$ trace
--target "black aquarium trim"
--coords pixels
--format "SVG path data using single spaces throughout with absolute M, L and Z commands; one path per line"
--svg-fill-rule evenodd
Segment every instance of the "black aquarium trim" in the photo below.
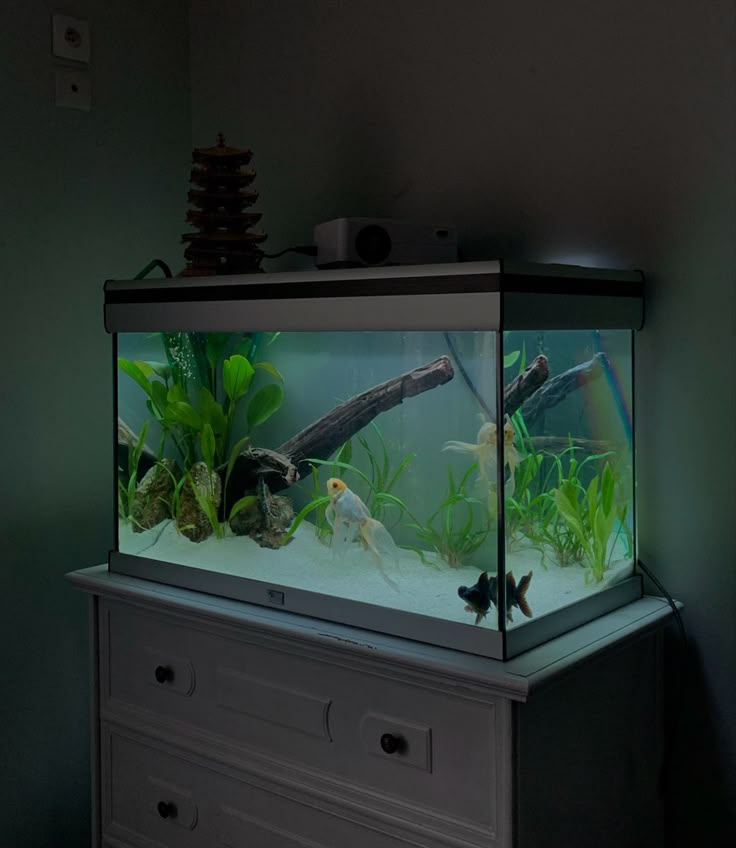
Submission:
M 449 273 L 437 272 L 437 266 L 426 266 L 427 273 L 405 273 L 401 266 L 373 269 L 382 273 L 366 274 L 366 269 L 352 269 L 346 272 L 271 274 L 244 276 L 238 279 L 229 278 L 227 282 L 218 277 L 145 281 L 108 281 L 105 285 L 105 305 L 123 304 L 267 301 L 434 295 L 472 293 L 501 293 L 558 296 L 563 295 L 637 299 L 644 299 L 644 275 L 628 272 L 624 279 L 619 272 L 612 272 L 610 278 L 597 269 L 590 269 L 590 274 L 565 272 L 565 266 L 557 273 L 535 273 L 536 265 L 525 271 L 503 270 L 479 270 L 470 263 L 466 271 L 461 262 Z
M 582 278 L 527 275 L 502 275 L 501 292 L 543 295 L 563 295 L 635 298 L 642 298 L 644 293 L 644 281 L 628 281 Z

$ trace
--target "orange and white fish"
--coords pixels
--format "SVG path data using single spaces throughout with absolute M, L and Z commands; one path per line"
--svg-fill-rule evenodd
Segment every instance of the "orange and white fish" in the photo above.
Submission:
M 458 441 L 446 441 L 441 450 L 474 454 L 478 463 L 480 480 L 489 483 L 494 473 L 496 466 L 496 442 L 497 428 L 495 422 L 484 422 L 479 429 L 475 444 Z M 510 475 L 506 493 L 509 497 L 513 495 L 514 473 L 519 461 L 518 453 L 514 444 L 515 433 L 513 426 L 507 416 L 504 426 L 504 465 L 508 466 Z
M 394 590 L 398 591 L 398 586 L 385 572 L 383 566 L 383 555 L 389 555 L 396 559 L 398 551 L 394 540 L 381 522 L 372 518 L 367 507 L 361 499 L 339 478 L 330 478 L 327 482 L 327 490 L 330 502 L 326 515 L 333 529 L 333 549 L 337 550 L 353 541 L 357 529 L 366 548 L 371 552 L 383 579 Z

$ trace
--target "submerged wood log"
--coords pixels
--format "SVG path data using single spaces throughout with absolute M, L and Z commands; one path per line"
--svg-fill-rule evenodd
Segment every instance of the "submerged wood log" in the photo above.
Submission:
M 287 456 L 282 453 L 265 448 L 257 447 L 247 447 L 240 455 L 236 461 L 245 466 L 252 467 L 252 473 L 255 477 L 262 476 L 266 477 L 270 474 L 274 474 L 283 479 L 287 485 L 292 485 L 300 478 L 296 467 Z
M 600 377 L 609 364 L 606 355 L 602 353 L 596 353 L 592 359 L 582 363 L 545 382 L 535 393 L 524 402 L 521 408 L 525 422 L 529 428 L 541 417 L 544 412 L 562 402 L 568 395 L 582 386 Z
M 226 501 L 231 505 L 246 492 L 254 489 L 260 476 L 264 476 L 271 491 L 277 491 L 290 486 L 309 470 L 306 459 L 311 457 L 326 460 L 345 442 L 366 426 L 379 414 L 401 404 L 404 400 L 446 383 L 454 377 L 454 371 L 448 357 L 442 356 L 433 361 L 375 386 L 339 405 L 285 442 L 277 450 L 255 447 L 246 448 L 236 460 L 227 486 Z M 606 359 L 600 352 L 591 360 L 581 364 L 548 381 L 549 365 L 545 355 L 539 355 L 504 389 L 504 410 L 509 416 L 521 407 L 527 425 L 531 425 L 546 410 L 559 403 L 571 392 L 602 374 Z M 137 440 L 137 435 L 119 418 L 118 427 L 119 460 Z M 533 440 L 537 449 L 561 450 L 569 444 L 567 438 L 534 436 Z M 589 452 L 603 452 L 611 448 L 607 443 L 576 439 L 573 443 Z M 155 455 L 145 447 L 140 460 L 139 477 L 155 463 Z M 227 469 L 223 464 L 217 471 L 223 483 Z
M 546 356 L 539 354 L 504 390 L 504 413 L 510 416 L 534 395 L 549 377 L 549 364 Z
M 298 466 L 307 456 L 325 460 L 341 445 L 371 422 L 377 415 L 402 403 L 405 398 L 413 397 L 448 382 L 455 375 L 448 356 L 442 356 L 433 361 L 375 386 L 339 405 L 280 446 L 278 452 L 290 457 Z
M 288 486 L 310 470 L 306 458 L 327 459 L 345 442 L 371 422 L 377 415 L 402 403 L 405 398 L 413 397 L 447 382 L 453 378 L 454 372 L 448 357 L 442 356 L 433 361 L 375 386 L 338 405 L 273 451 L 251 448 L 243 452 L 236 460 L 227 486 L 227 499 L 230 504 L 257 485 L 258 474 L 266 474 L 269 489 L 275 492 Z
M 231 506 L 247 491 L 255 487 L 261 476 L 272 491 L 289 487 L 299 479 L 298 469 L 285 454 L 265 448 L 249 447 L 240 453 L 235 462 L 226 489 L 226 503 Z M 216 468 L 224 484 L 227 470 L 226 464 Z

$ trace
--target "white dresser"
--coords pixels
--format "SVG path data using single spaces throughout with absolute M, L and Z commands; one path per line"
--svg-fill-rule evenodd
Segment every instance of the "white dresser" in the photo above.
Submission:
M 468 848 L 654 848 L 661 843 L 661 806 L 657 782 L 662 750 L 660 676 L 662 631 L 671 613 L 663 600 L 647 597 L 505 663 L 119 575 L 101 566 L 71 573 L 72 583 L 90 593 L 93 691 L 93 846 L 111 848 L 393 848 L 404 846 Z

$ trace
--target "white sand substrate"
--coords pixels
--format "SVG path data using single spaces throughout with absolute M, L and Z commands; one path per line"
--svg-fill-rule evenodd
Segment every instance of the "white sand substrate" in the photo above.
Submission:
M 133 533 L 129 524 L 120 524 L 120 552 L 262 581 L 272 585 L 281 585 L 422 614 L 447 620 L 472 624 L 475 616 L 466 611 L 456 591 L 460 585 L 472 586 L 481 572 L 475 567 L 453 568 L 429 554 L 437 567 L 423 563 L 414 552 L 399 550 L 396 559 L 388 558 L 383 561 L 384 571 L 398 587 L 398 592 L 384 580 L 370 552 L 356 542 L 345 555 L 338 557 L 315 537 L 311 523 L 303 522 L 288 545 L 276 550 L 262 548 L 251 538 L 232 535 L 228 528 L 223 539 L 212 537 L 201 543 L 193 543 L 177 531 L 172 521 L 140 533 Z M 620 559 L 613 561 L 601 583 L 585 582 L 586 569 L 577 564 L 561 568 L 548 560 L 547 568 L 542 566 L 540 553 L 532 549 L 519 549 L 507 555 L 507 569 L 518 579 L 531 570 L 533 575 L 526 598 L 536 618 L 593 594 L 633 574 L 632 560 Z M 518 609 L 513 608 L 514 627 L 527 620 Z M 494 626 L 495 616 L 492 610 L 483 626 Z

